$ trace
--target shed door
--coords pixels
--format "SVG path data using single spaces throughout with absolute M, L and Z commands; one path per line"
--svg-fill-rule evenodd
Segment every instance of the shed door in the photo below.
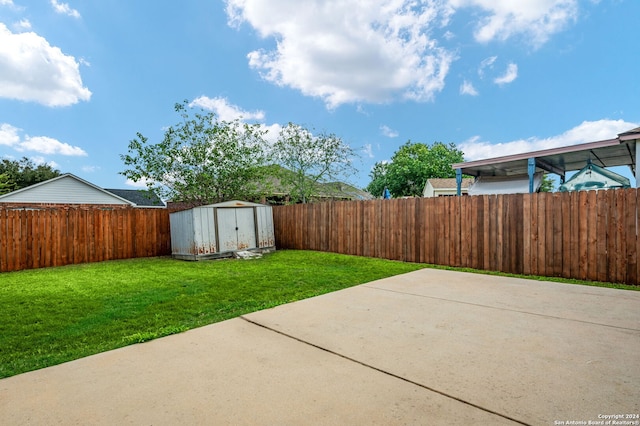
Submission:
M 256 242 L 253 208 L 217 208 L 219 244 L 220 243 L 220 252 L 248 249 L 257 247 Z

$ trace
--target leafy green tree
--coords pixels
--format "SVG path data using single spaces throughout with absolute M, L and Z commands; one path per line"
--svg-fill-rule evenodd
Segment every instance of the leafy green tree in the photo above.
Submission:
M 554 180 L 547 174 L 544 174 L 542 180 L 541 185 L 538 192 L 553 192 L 555 188 Z
M 8 175 L 4 174 L 0 174 L 0 195 L 10 192 L 13 190 L 13 185 L 10 181 Z
M 455 172 L 450 165 L 463 161 L 463 152 L 456 147 L 454 143 L 445 144 L 441 142 L 436 142 L 430 146 L 423 143 L 415 143 L 408 141 L 395 152 L 390 162 L 386 164 L 380 163 L 376 164 L 371 174 L 372 180 L 366 189 L 371 193 L 377 196 L 382 194 L 381 188 L 387 187 L 394 197 L 409 196 L 421 196 L 427 179 L 434 178 L 448 178 L 455 177 Z
M 148 188 L 171 200 L 204 204 L 235 199 L 254 199 L 260 196 L 262 177 L 261 168 L 265 165 L 266 159 L 265 142 L 263 136 L 265 132 L 258 124 L 250 125 L 237 120 L 230 122 L 218 121 L 214 113 L 201 110 L 195 112 L 186 101 L 175 104 L 175 111 L 183 118 L 181 122 L 167 129 L 162 140 L 156 144 L 150 143 L 148 139 L 140 133 L 128 144 L 129 153 L 120 157 L 128 168 L 120 173 L 135 182 L 142 181 L 146 182 Z
M 285 173 L 279 176 L 281 182 L 291 188 L 290 195 L 292 201 L 306 203 L 312 195 L 320 182 L 343 179 L 356 172 L 351 160 L 355 157 L 355 152 L 337 136 L 331 133 L 315 133 L 297 124 L 289 123 L 281 131 L 278 139 L 273 148 L 273 161 L 293 173 Z
M 24 157 L 18 160 L 3 159 L 0 165 L 0 175 L 4 175 L 4 190 L 7 192 L 27 187 L 53 178 L 59 176 L 61 173 L 50 165 L 46 164 L 41 164 L 37 165 L 30 159 Z M 2 185 L 3 180 L 0 180 L 0 185 Z
M 369 193 L 376 197 L 382 197 L 384 189 L 388 187 L 389 183 L 387 174 L 388 170 L 388 162 L 376 162 L 369 174 L 371 181 L 365 189 Z

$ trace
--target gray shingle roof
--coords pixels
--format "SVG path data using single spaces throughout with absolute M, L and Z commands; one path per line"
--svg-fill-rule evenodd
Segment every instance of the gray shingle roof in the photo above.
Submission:
M 146 190 L 124 189 L 105 189 L 105 190 L 113 194 L 130 201 L 141 207 L 164 207 L 165 205 L 159 197 L 155 192 Z

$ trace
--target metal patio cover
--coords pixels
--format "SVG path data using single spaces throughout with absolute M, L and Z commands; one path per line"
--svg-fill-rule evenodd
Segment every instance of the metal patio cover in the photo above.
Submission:
M 527 175 L 529 171 L 529 159 L 535 159 L 535 171 L 544 171 L 554 173 L 564 177 L 566 171 L 581 170 L 589 161 L 601 167 L 629 166 L 638 181 L 637 166 L 636 168 L 640 136 L 640 127 L 627 132 L 619 134 L 617 138 L 569 146 L 481 160 L 453 164 L 452 167 L 456 170 L 461 170 L 462 174 L 474 176 L 500 176 Z

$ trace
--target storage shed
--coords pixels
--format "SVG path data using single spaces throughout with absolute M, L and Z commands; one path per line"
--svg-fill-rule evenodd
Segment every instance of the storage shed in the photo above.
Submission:
M 186 260 L 200 260 L 228 256 L 239 250 L 262 250 L 275 248 L 272 206 L 235 200 L 221 203 L 202 206 L 170 214 L 170 223 L 172 254 L 174 258 Z

